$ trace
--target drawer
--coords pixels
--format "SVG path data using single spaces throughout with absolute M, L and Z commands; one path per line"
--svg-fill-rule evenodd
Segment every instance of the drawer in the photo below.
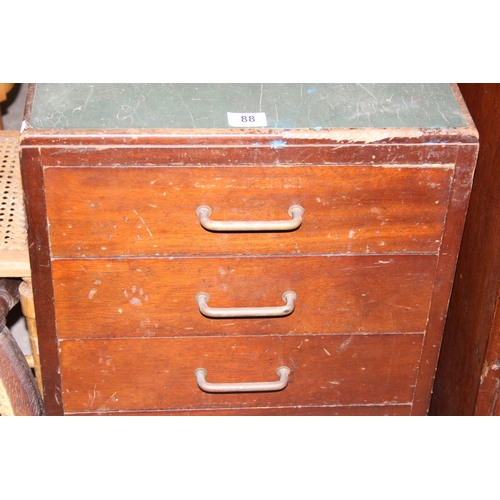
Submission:
M 377 332 L 425 332 L 437 258 L 433 255 L 399 255 L 387 256 L 359 255 L 355 256 L 260 257 L 66 260 L 57 260 L 52 263 L 55 304 L 59 339 L 92 338 L 223 335 Z M 210 295 L 208 306 L 216 308 L 265 307 L 285 306 L 281 294 L 290 290 L 296 293 L 295 310 L 286 317 L 228 318 L 210 318 L 201 314 L 194 297 L 202 291 Z
M 47 167 L 44 172 L 47 193 L 57 193 L 64 185 L 64 196 L 47 196 L 47 211 L 51 249 L 53 257 L 208 255 L 239 255 L 272 254 L 276 255 L 423 252 L 437 253 L 440 244 L 454 169 L 449 165 L 406 166 L 230 167 L 128 167 L 124 168 L 74 167 Z M 305 209 L 301 226 L 294 231 L 240 232 L 213 232 L 203 228 L 196 214 L 197 208 L 205 205 L 211 208 L 213 221 L 275 221 L 290 220 L 289 208 L 295 204 Z
M 287 407 L 291 406 L 366 405 L 380 404 L 393 405 L 407 404 L 412 401 L 423 338 L 422 334 L 400 335 L 387 334 L 383 335 L 348 335 L 241 337 L 119 339 L 110 340 L 60 341 L 62 392 L 66 412 L 94 412 L 157 409 L 223 409 Z M 272 382 L 277 381 L 276 368 L 287 365 L 291 370 L 286 388 L 271 392 L 214 393 L 204 392 L 198 387 L 194 373 L 197 368 L 204 368 L 208 372 L 206 380 L 211 383 L 235 383 Z
M 324 405 L 320 406 L 295 406 L 268 408 L 245 408 L 245 416 L 410 416 L 412 413 L 412 404 L 391 404 L 389 405 L 338 405 L 328 406 Z M 203 409 L 199 410 L 195 409 L 187 410 L 152 410 L 120 411 L 120 415 L 138 416 L 136 415 L 161 416 L 236 416 L 241 415 L 241 410 L 237 409 Z M 80 412 L 80 414 L 105 416 L 104 415 L 114 416 L 117 412 L 106 412 L 107 413 L 97 411 L 87 412 Z

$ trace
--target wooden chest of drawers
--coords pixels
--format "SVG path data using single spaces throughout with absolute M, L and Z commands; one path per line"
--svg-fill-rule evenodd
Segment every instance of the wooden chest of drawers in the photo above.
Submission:
M 249 84 L 163 85 L 46 84 L 30 86 L 21 143 L 21 161 L 29 225 L 29 238 L 46 409 L 49 414 L 304 415 L 421 415 L 427 412 L 478 148 L 477 134 L 455 85 Z

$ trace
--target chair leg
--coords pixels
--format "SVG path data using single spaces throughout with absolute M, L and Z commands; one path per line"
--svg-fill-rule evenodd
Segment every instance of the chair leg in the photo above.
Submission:
M 19 346 L 6 326 L 6 317 L 11 308 L 19 301 L 19 284 L 17 280 L 1 279 L 0 284 L 0 415 L 44 415 L 43 402 L 34 377 Z
M 35 374 L 39 390 L 43 399 L 43 389 L 41 373 L 37 330 L 32 286 L 30 279 L 24 277 L 24 281 L 20 284 L 19 289 L 22 312 L 26 319 L 27 326 L 33 357 Z

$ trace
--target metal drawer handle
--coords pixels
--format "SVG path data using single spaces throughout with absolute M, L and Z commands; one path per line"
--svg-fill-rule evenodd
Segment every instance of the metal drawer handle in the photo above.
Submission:
M 202 368 L 195 369 L 194 375 L 195 374 L 198 385 L 203 391 L 215 393 L 238 392 L 278 391 L 283 389 L 287 386 L 290 369 L 286 366 L 281 366 L 276 371 L 280 379 L 275 382 L 234 383 L 210 383 L 205 380 L 208 373 L 206 369 Z
M 208 206 L 203 205 L 197 208 L 196 213 L 199 218 L 201 225 L 206 229 L 211 231 L 226 232 L 246 232 L 250 231 L 254 232 L 261 231 L 288 231 L 297 229 L 302 224 L 302 216 L 304 212 L 304 208 L 299 205 L 294 205 L 289 208 L 288 213 L 293 219 L 281 221 L 215 221 L 210 219 L 213 210 Z
M 282 294 L 282 299 L 286 302 L 286 306 L 270 307 L 253 307 L 231 308 L 212 308 L 207 305 L 210 299 L 210 295 L 204 292 L 198 293 L 195 298 L 201 313 L 205 316 L 213 318 L 225 318 L 248 317 L 280 317 L 290 315 L 294 310 L 297 296 L 295 292 L 291 291 L 287 291 Z

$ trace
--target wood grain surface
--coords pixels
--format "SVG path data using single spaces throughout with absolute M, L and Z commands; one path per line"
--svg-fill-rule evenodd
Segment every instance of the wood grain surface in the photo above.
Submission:
M 47 207 L 52 255 L 58 257 L 194 255 L 352 253 L 437 252 L 441 239 L 453 171 L 452 165 L 427 168 L 413 167 L 331 167 L 177 168 L 49 168 L 45 170 L 45 184 L 50 193 L 64 185 L 64 196 L 47 197 Z M 209 205 L 213 209 L 212 219 L 224 221 L 265 220 L 287 220 L 289 206 L 300 204 L 305 210 L 301 227 L 294 231 L 258 233 L 218 233 L 207 231 L 201 225 L 195 211 L 200 205 Z
M 359 131 L 363 144 L 351 144 L 349 140 L 316 140 L 300 139 L 288 140 L 285 147 L 277 137 L 270 136 L 262 137 L 207 136 L 203 137 L 153 134 L 149 137 L 141 133 L 140 138 L 131 134 L 107 137 L 105 133 L 79 135 L 69 132 L 62 137 L 49 132 L 48 137 L 38 137 L 36 141 L 49 143 L 40 151 L 43 167 L 88 167 L 92 168 L 109 167 L 113 168 L 166 166 L 177 167 L 210 166 L 243 167 L 265 166 L 366 165 L 417 165 L 450 164 L 454 163 L 457 151 L 456 139 L 449 144 L 442 144 L 435 135 L 429 142 L 417 145 L 398 143 L 396 139 L 393 144 L 384 144 L 383 137 L 371 144 L 369 131 Z M 22 143 L 33 143 L 33 138 L 25 137 Z
M 53 293 L 53 285 L 51 269 L 51 260 L 46 213 L 45 194 L 43 186 L 43 170 L 40 166 L 40 152 L 38 148 L 20 149 L 20 162 L 28 227 L 28 240 L 33 287 L 35 309 L 37 313 L 37 330 L 39 334 L 39 343 L 40 363 L 42 375 L 45 408 L 47 415 L 63 415 L 62 399 L 60 391 L 60 376 L 58 372 L 59 360 Z
M 361 405 L 411 402 L 421 353 L 422 334 L 404 335 L 297 336 L 182 338 L 158 339 L 74 340 L 61 341 L 61 371 L 65 409 L 69 412 L 146 409 L 233 408 L 269 407 L 302 405 L 311 406 L 335 404 Z M 285 364 L 292 370 L 286 389 L 274 392 L 215 394 L 204 393 L 197 385 L 193 370 L 202 367 L 208 371 L 207 380 L 211 382 L 252 382 L 277 380 L 276 369 Z
M 177 335 L 326 333 L 377 332 L 425 332 L 436 265 L 436 256 L 394 256 L 389 257 L 371 256 L 331 257 L 300 257 L 204 258 L 97 260 L 55 260 L 53 264 L 56 315 L 58 319 L 58 338 L 103 338 Z M 196 293 L 205 292 L 211 296 L 209 307 L 260 307 L 283 306 L 282 294 L 290 289 L 297 294 L 295 311 L 285 318 L 256 318 L 208 319 L 200 313 L 195 298 Z
M 27 127 L 21 135 L 36 310 L 41 332 L 40 349 L 48 414 L 165 414 L 332 415 L 427 414 L 428 406 L 477 154 L 477 133 L 455 85 L 453 89 L 467 125 L 463 128 L 307 130 L 296 131 L 222 130 L 38 130 L 29 124 L 35 88 L 31 86 L 27 97 Z M 210 205 L 215 220 L 285 220 L 289 206 L 297 204 L 305 208 L 303 223 L 296 231 L 234 234 L 205 231 L 196 216 L 196 207 Z M 280 297 L 287 289 L 297 292 L 295 312 L 284 318 L 209 319 L 200 314 L 194 296 L 200 292 L 210 293 L 210 307 L 264 307 L 284 305 Z M 277 381 L 276 367 L 288 364 L 293 368 L 287 388 L 273 393 L 209 394 L 198 389 L 193 371 L 200 366 L 208 370 L 208 382 Z
M 430 412 L 435 415 L 491 415 L 499 412 L 498 405 L 500 390 L 500 337 L 499 302 L 500 292 L 500 167 L 500 84 L 461 84 L 460 87 L 480 134 L 480 145 L 478 161 L 456 274 L 443 340 Z
M 88 412 L 77 412 L 67 413 L 68 416 L 76 416 L 80 415 L 89 416 L 181 416 L 291 416 L 410 416 L 412 408 L 411 404 L 384 404 L 382 405 L 349 405 L 345 406 L 339 405 L 305 406 L 284 406 L 272 408 L 245 408 L 243 412 L 239 409 L 228 408 L 211 410 L 207 409 L 175 410 L 110 411 Z

